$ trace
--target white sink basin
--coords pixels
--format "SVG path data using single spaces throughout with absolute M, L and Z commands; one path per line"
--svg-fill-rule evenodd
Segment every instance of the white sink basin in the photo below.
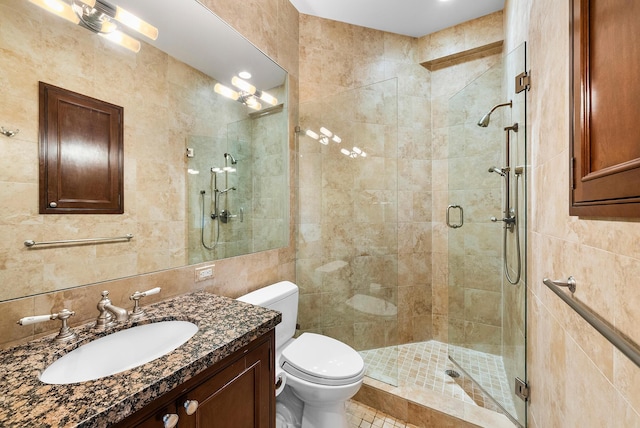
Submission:
M 137 367 L 171 352 L 187 341 L 198 331 L 198 327 L 193 323 L 185 321 L 165 321 L 142 325 L 123 330 L 95 340 L 84 345 L 63 356 L 46 368 L 40 376 L 41 381 L 48 384 L 66 384 L 75 383 L 98 379 Z

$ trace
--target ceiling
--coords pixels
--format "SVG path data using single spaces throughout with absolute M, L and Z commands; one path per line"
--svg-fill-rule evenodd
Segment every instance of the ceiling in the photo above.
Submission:
M 305 14 L 393 33 L 416 37 L 420 37 L 503 9 L 505 0 L 289 0 L 299 12 Z

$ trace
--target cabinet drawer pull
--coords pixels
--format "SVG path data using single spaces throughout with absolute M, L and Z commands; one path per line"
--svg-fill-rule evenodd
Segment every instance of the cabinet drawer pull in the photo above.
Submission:
M 281 387 L 283 382 L 283 378 L 282 376 L 278 376 L 277 380 L 275 384 L 275 388 L 277 389 Z
M 177 414 L 167 414 L 163 416 L 164 428 L 174 428 L 177 426 L 179 418 Z
M 197 411 L 199 404 L 197 400 L 186 400 L 183 405 L 185 409 L 185 411 L 187 415 L 191 415 L 195 413 Z

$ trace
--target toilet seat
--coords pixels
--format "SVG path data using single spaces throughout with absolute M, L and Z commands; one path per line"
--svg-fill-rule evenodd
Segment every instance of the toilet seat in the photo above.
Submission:
M 280 361 L 282 369 L 292 375 L 312 383 L 330 386 L 347 385 L 361 380 L 365 374 L 364 362 L 360 355 L 351 347 L 339 341 L 329 337 L 312 333 L 304 333 L 282 350 Z

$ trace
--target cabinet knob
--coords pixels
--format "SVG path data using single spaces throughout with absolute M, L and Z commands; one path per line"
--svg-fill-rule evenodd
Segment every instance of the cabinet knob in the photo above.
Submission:
M 55 208 L 57 207 L 57 203 L 55 202 L 50 202 L 49 205 L 51 208 Z
M 197 411 L 199 404 L 197 400 L 186 400 L 183 405 L 185 409 L 185 411 L 187 415 L 191 415 L 195 413 Z
M 177 426 L 179 418 L 177 414 L 167 414 L 163 416 L 164 428 L 174 428 Z

